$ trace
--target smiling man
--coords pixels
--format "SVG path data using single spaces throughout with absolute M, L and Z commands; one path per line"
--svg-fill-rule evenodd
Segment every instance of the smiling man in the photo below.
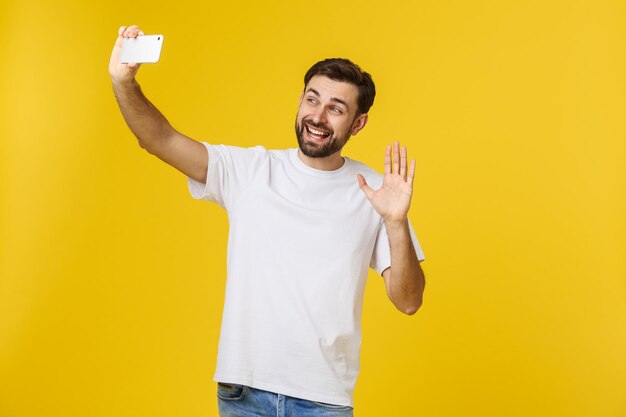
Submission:
M 308 71 L 305 77 L 305 90 L 302 96 L 296 124 L 296 133 L 300 149 L 304 156 L 311 158 L 332 158 L 335 165 L 340 166 L 343 162 L 340 151 L 351 136 L 356 134 L 364 127 L 367 120 L 367 113 L 360 110 L 357 103 L 359 94 L 354 85 L 344 82 L 340 82 L 327 77 L 332 76 L 337 77 L 328 67 L 332 61 L 339 69 L 342 63 L 347 68 L 355 70 L 348 61 L 336 60 L 327 60 L 317 64 Z M 368 85 L 367 100 L 373 102 L 375 92 L 373 82 Z M 367 101 L 363 106 L 372 106 Z M 322 97 L 321 91 L 329 97 Z M 324 99 L 328 100 L 328 104 L 322 103 Z M 372 78 L 363 78 L 370 82 Z M 325 118 L 325 112 L 330 116 Z M 355 72 L 355 76 L 360 76 Z
M 376 92 L 371 76 L 347 59 L 329 59 L 317 62 L 306 74 L 295 125 L 298 147 L 285 150 L 267 150 L 263 147 L 243 148 L 198 142 L 176 131 L 142 93 L 135 78 L 139 65 L 119 63 L 122 39 L 144 35 L 137 26 L 121 27 L 109 65 L 114 92 L 123 116 L 143 148 L 187 175 L 191 196 L 220 204 L 228 213 L 230 222 L 227 282 L 216 373 L 219 411 L 222 417 L 243 416 L 309 417 L 353 415 L 353 390 L 359 370 L 362 301 L 369 267 L 382 275 L 390 301 L 403 313 L 414 314 L 421 305 L 425 282 L 420 262 L 424 257 L 407 217 L 411 200 L 415 162 L 407 163 L 407 150 L 396 143 L 385 148 L 383 176 L 363 164 L 341 155 L 346 141 L 365 127 Z

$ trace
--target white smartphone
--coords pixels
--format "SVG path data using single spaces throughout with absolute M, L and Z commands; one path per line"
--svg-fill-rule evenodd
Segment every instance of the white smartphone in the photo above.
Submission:
M 144 35 L 133 38 L 124 38 L 122 48 L 120 59 L 120 63 L 154 63 L 158 62 L 163 42 L 163 35 Z

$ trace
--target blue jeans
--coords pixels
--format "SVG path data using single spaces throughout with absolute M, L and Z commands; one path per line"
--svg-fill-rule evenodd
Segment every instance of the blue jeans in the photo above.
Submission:
M 220 417 L 353 417 L 353 407 L 335 405 L 300 399 L 257 389 L 242 385 L 218 383 L 218 405 Z

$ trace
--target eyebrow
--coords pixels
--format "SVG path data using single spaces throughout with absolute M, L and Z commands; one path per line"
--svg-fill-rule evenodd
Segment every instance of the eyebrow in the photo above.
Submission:
M 334 97 L 332 97 L 331 100 L 332 102 L 336 102 L 341 104 L 345 106 L 346 108 L 350 108 L 349 107 L 345 101 L 341 99 Z M 321 97 L 320 93 L 316 90 L 312 88 L 308 88 L 306 92 L 310 92 L 317 96 L 317 97 Z

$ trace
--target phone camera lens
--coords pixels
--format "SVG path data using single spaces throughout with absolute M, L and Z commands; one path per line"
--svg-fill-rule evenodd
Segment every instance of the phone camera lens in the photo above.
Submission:
M 157 40 L 160 40 L 160 37 L 158 37 Z

